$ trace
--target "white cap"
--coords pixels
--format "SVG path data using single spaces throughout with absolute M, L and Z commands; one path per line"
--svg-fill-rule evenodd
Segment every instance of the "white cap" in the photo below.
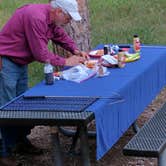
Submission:
M 75 21 L 80 21 L 81 19 L 81 17 L 78 10 L 78 5 L 76 0 L 52 0 L 50 3 L 53 8 L 55 8 L 60 7 L 63 11 L 68 13 Z

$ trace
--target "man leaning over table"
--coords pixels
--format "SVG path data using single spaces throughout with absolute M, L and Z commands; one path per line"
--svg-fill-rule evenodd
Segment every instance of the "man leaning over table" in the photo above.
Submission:
M 37 61 L 42 63 L 49 62 L 54 66 L 65 66 L 63 65 L 71 66 L 79 64 L 80 61 L 85 61 L 88 57 L 86 53 L 79 50 L 76 44 L 67 34 L 62 27 L 71 21 L 72 19 L 76 21 L 80 21 L 81 17 L 78 11 L 78 6 L 75 0 L 53 0 L 48 4 L 28 4 L 18 8 L 12 16 L 4 26 L 0 32 L 0 68 L 0 93 L 1 91 L 0 100 L 0 107 L 15 97 L 26 91 L 28 87 L 27 65 L 33 61 Z M 30 132 L 31 127 L 20 127 L 16 126 L 6 127 L 1 127 L 2 141 L 3 148 L 2 149 L 1 161 L 10 163 L 11 159 L 11 151 L 18 143 L 22 143 L 26 145 L 31 145 L 26 137 Z M 56 44 L 58 44 L 73 54 L 73 56 L 66 58 L 64 58 L 49 51 L 47 45 L 49 40 L 51 40 Z

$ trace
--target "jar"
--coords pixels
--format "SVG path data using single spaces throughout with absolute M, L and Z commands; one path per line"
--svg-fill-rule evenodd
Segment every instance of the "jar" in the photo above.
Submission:
M 124 50 L 119 49 L 118 56 L 118 67 L 121 68 L 125 67 L 126 61 L 125 63 L 126 57 L 123 51 Z

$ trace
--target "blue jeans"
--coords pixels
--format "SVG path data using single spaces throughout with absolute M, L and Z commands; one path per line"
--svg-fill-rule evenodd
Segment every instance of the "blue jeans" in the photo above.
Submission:
M 28 70 L 27 65 L 19 65 L 15 63 L 8 58 L 6 57 L 2 57 L 2 68 L 0 71 L 0 93 L 1 91 L 0 98 L 0 106 L 4 105 L 5 104 L 12 99 L 17 96 L 18 96 L 24 92 L 28 89 Z M 26 141 L 26 134 L 27 136 L 30 132 L 30 129 L 33 127 L 12 126 L 8 126 L 4 125 L 6 126 L 1 126 L 2 144 L 2 151 L 1 156 L 9 156 L 10 154 L 10 149 L 14 148 L 17 143 L 21 140 Z

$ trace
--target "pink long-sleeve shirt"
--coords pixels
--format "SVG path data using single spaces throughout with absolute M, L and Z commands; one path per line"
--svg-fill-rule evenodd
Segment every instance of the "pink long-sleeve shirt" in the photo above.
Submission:
M 50 39 L 56 44 L 59 44 L 65 49 L 73 53 L 75 49 L 78 49 L 76 45 L 73 40 L 69 37 L 62 27 L 57 26 L 53 23 L 51 23 L 49 13 L 51 8 L 49 4 L 29 4 L 17 9 L 15 12 L 0 32 L 0 56 L 7 56 L 11 58 L 15 62 L 19 64 L 24 65 L 31 63 L 33 61 L 38 61 L 43 63 L 47 61 L 50 61 L 52 65 L 65 65 L 65 59 L 49 51 L 47 46 Z

